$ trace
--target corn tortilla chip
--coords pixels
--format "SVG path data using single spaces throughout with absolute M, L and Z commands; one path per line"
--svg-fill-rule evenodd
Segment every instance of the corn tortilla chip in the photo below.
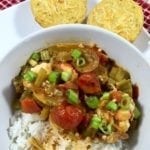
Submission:
M 142 9 L 137 3 L 132 0 L 102 0 L 91 12 L 88 18 L 87 24 L 95 25 L 101 27 L 102 27 L 118 34 L 128 40 L 132 42 L 136 39 L 140 32 L 143 25 L 143 14 Z
M 34 16 L 36 21 L 43 27 L 53 26 L 54 25 L 61 24 L 76 23 L 80 23 L 84 20 L 86 13 L 87 0 L 31 0 L 31 7 L 33 15 Z

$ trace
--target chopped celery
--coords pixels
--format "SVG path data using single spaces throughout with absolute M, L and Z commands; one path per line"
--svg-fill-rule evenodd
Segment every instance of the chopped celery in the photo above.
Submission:
M 109 74 L 109 77 L 116 81 L 120 81 L 124 79 L 130 79 L 130 76 L 128 72 L 122 68 L 120 67 L 115 66 L 114 68 L 113 66 Z
M 76 60 L 77 59 L 81 57 L 82 53 L 79 49 L 73 49 L 71 55 L 73 58 L 74 59 Z
M 23 77 L 25 73 L 31 69 L 32 68 L 28 65 L 25 65 L 21 67 L 21 71 L 19 75 Z
M 116 83 L 117 87 L 117 89 L 125 93 L 130 94 L 128 95 L 132 97 L 132 84 L 130 79 L 127 80 L 125 79 L 121 81 Z
M 40 53 L 39 52 L 35 52 L 31 55 L 31 59 L 36 61 L 37 63 L 40 59 Z
M 34 85 L 38 87 L 41 86 L 42 82 L 47 78 L 47 71 L 45 69 L 41 68 L 40 71 L 39 71 L 36 79 Z
M 58 83 L 60 77 L 60 73 L 56 71 L 53 71 L 49 74 L 48 79 L 50 83 L 54 83 L 54 84 Z
M 113 79 L 115 79 L 118 69 L 117 67 L 112 67 L 111 72 L 110 70 L 109 77 L 111 77 Z
M 99 99 L 95 96 L 90 96 L 86 98 L 85 101 L 88 107 L 94 109 L 98 108 L 99 104 Z
M 114 79 L 110 78 L 108 80 L 108 84 L 112 84 L 115 85 L 116 81 Z
M 66 94 L 68 99 L 66 100 L 71 104 L 79 104 L 80 103 L 78 95 L 79 94 L 74 91 L 75 90 L 69 89 Z
M 141 113 L 137 106 L 135 106 L 134 113 L 134 118 L 137 119 L 141 116 Z
M 43 61 L 47 61 L 50 60 L 50 55 L 48 50 L 46 49 L 44 51 L 43 49 L 40 53 L 42 62 Z
M 121 82 L 117 82 L 117 87 L 123 90 L 128 89 L 131 85 L 131 81 L 129 80 L 124 79 L 124 80 L 119 81 Z
M 128 73 L 128 72 L 123 69 L 119 67 L 118 71 L 116 75 L 116 79 L 117 81 L 121 81 L 123 79 L 129 79 L 130 77 Z
M 30 59 L 29 62 L 30 65 L 33 66 L 37 65 L 37 61 L 36 61 L 32 59 Z
M 69 81 L 72 75 L 72 72 L 70 71 L 63 71 L 61 74 L 61 79 L 66 82 Z
M 28 71 L 23 75 L 23 79 L 29 82 L 33 82 L 37 77 L 37 74 L 34 72 L 30 70 Z

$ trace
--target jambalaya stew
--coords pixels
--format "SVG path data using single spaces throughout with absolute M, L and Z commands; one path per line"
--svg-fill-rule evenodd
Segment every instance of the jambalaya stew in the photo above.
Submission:
M 72 133 L 71 136 L 74 136 L 76 132 L 82 140 L 87 137 L 89 137 L 94 140 L 95 138 L 105 143 L 115 143 L 120 140 L 124 140 L 129 138 L 131 130 L 142 114 L 137 106 L 138 92 L 138 86 L 134 84 L 131 81 L 130 73 L 121 67 L 117 65 L 115 61 L 108 57 L 105 51 L 95 45 L 87 45 L 82 43 L 80 44 L 60 44 L 49 47 L 45 49 L 34 52 L 27 61 L 25 65 L 21 67 L 21 72 L 12 80 L 16 91 L 16 99 L 13 103 L 14 109 L 18 109 L 25 113 L 38 113 L 42 119 L 50 122 L 54 124 L 58 130 L 61 129 L 63 134 L 68 134 Z

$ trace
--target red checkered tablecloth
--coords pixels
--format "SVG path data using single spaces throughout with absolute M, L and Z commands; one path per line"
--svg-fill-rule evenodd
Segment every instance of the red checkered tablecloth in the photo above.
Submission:
M 150 0 L 135 0 L 138 4 L 142 6 L 144 14 L 144 26 L 150 34 Z
M 11 6 L 21 2 L 25 0 L 0 0 L 0 10 L 6 9 L 7 8 Z
M 144 17 L 144 26 L 150 34 L 150 0 L 134 0 L 138 2 L 137 3 L 143 7 Z M 6 9 L 7 8 L 13 5 L 21 2 L 25 0 L 0 0 L 0 10 Z

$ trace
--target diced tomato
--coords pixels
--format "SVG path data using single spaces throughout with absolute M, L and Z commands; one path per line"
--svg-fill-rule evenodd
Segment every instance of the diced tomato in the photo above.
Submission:
M 41 109 L 37 103 L 31 98 L 26 98 L 22 100 L 21 101 L 21 108 L 23 112 L 27 113 L 31 113 L 32 114 L 33 113 L 37 113 L 41 111 Z
M 74 129 L 79 125 L 83 118 L 83 113 L 82 109 L 76 106 L 75 106 L 68 104 L 62 104 L 58 106 L 54 108 L 53 108 L 50 114 L 50 116 L 53 122 L 55 123 L 62 128 L 68 130 L 72 130 Z
M 90 120 L 92 116 L 90 113 L 86 113 L 83 117 L 83 118 L 78 128 L 79 132 L 82 132 L 84 129 L 85 131 L 85 129 L 89 124 Z
M 109 59 L 107 55 L 101 52 L 98 52 L 98 53 L 100 64 L 105 65 L 108 63 Z
M 79 77 L 77 82 L 79 87 L 81 87 L 79 88 L 85 92 L 85 93 L 90 94 L 94 94 L 99 93 L 101 92 L 101 88 L 99 80 L 94 73 L 87 73 L 83 74 Z
M 132 94 L 133 100 L 137 100 L 139 95 L 139 89 L 137 85 L 136 84 L 132 86 Z
M 111 94 L 111 99 L 116 99 L 119 103 L 121 101 L 122 97 L 122 92 L 120 91 L 112 91 Z
M 78 88 L 77 84 L 73 82 L 67 82 L 63 84 L 59 84 L 58 87 L 60 90 L 64 90 L 71 89 L 77 90 Z
M 79 91 L 79 98 L 82 102 L 83 101 L 85 100 L 85 94 L 81 89 L 77 90 Z

